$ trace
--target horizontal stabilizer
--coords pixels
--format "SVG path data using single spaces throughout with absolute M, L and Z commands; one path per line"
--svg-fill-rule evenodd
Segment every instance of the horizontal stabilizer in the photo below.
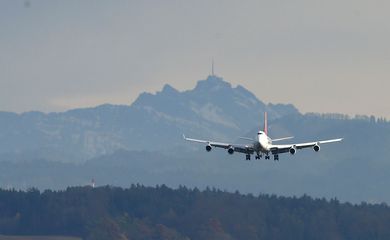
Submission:
M 280 138 L 276 139 L 272 139 L 273 142 L 279 141 L 286 140 L 294 138 L 295 137 L 291 136 L 289 137 Z
M 255 139 L 247 137 L 239 137 L 239 139 L 241 139 L 251 141 L 257 141 Z

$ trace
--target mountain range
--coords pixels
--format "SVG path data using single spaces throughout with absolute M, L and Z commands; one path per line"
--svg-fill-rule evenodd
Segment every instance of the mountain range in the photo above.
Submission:
M 233 86 L 218 76 L 210 76 L 205 80 L 199 81 L 194 89 L 181 92 L 168 85 L 155 94 L 143 93 L 130 105 L 103 105 L 92 108 L 78 109 L 56 113 L 28 112 L 20 114 L 0 111 L 0 160 L 3 166 L 0 170 L 0 183 L 4 188 L 8 186 L 23 188 L 34 186 L 41 188 L 64 188 L 69 185 L 87 184 L 93 177 L 100 185 L 109 184 L 127 186 L 136 182 L 148 185 L 165 184 L 174 187 L 181 185 L 204 188 L 210 186 L 233 191 L 237 190 L 247 193 L 274 193 L 284 195 L 296 195 L 309 194 L 316 197 L 338 198 L 347 201 L 390 202 L 390 192 L 386 191 L 390 176 L 390 125 L 386 120 L 365 116 L 350 117 L 342 114 L 324 114 L 314 113 L 302 114 L 292 104 L 266 104 L 242 86 Z M 269 161 L 244 161 L 244 156 L 239 154 L 228 155 L 224 150 L 216 150 L 206 154 L 204 146 L 185 142 L 181 137 L 183 133 L 191 137 L 222 141 L 236 142 L 240 136 L 252 137 L 263 125 L 262 115 L 266 111 L 269 116 L 270 137 L 296 136 L 292 141 L 308 141 L 340 137 L 345 139 L 341 144 L 324 145 L 319 153 L 304 149 L 293 156 L 284 153 L 279 162 Z
M 154 94 L 142 93 L 131 106 L 106 104 L 92 108 L 70 110 L 66 112 L 56 113 L 29 112 L 20 114 L 5 112 L 0 112 L 0 141 L 4 144 L 0 144 L 0 154 L 5 158 L 15 155 L 21 158 L 32 157 L 65 162 L 83 162 L 89 159 L 114 152 L 120 149 L 124 150 L 171 151 L 184 145 L 181 137 L 183 133 L 219 139 L 227 141 L 237 137 L 259 124 L 264 111 L 268 111 L 271 119 L 275 119 L 288 114 L 295 114 L 299 112 L 291 105 L 280 105 L 265 104 L 259 100 L 250 92 L 241 86 L 233 87 L 221 78 L 214 76 L 209 76 L 207 80 L 199 81 L 193 90 L 180 92 L 169 85 L 165 85 L 161 92 Z

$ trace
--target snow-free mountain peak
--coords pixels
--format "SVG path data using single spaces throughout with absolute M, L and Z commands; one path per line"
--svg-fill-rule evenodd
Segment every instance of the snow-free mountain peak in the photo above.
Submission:
M 231 89 L 231 84 L 225 81 L 224 80 L 223 78 L 213 75 L 209 75 L 206 80 L 202 80 L 198 81 L 196 86 L 194 90 L 197 91 L 217 91 L 223 89 Z
M 166 94 L 175 94 L 179 93 L 179 91 L 175 89 L 175 88 L 168 84 L 165 84 L 161 92 L 159 93 Z

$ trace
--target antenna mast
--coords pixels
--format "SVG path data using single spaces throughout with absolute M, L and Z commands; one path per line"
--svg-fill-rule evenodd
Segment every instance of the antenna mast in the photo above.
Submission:
M 212 70 L 211 75 L 214 76 L 215 76 L 214 71 L 214 60 L 212 57 Z

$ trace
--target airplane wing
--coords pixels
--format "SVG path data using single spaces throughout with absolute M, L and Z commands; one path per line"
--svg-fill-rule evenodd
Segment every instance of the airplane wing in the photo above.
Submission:
M 329 143 L 338 142 L 343 140 L 343 138 L 340 138 L 336 139 L 327 140 L 312 142 L 293 144 L 275 145 L 271 145 L 270 150 L 272 153 L 273 154 L 283 153 L 288 152 L 292 148 L 300 149 L 313 147 L 317 145 Z
M 235 152 L 239 152 L 248 154 L 252 154 L 254 153 L 254 149 L 252 145 L 236 144 L 227 143 L 217 142 L 206 140 L 202 140 L 190 138 L 185 137 L 185 135 L 183 135 L 184 140 L 193 142 L 202 143 L 210 146 L 215 147 L 221 148 L 228 149 L 232 148 Z

